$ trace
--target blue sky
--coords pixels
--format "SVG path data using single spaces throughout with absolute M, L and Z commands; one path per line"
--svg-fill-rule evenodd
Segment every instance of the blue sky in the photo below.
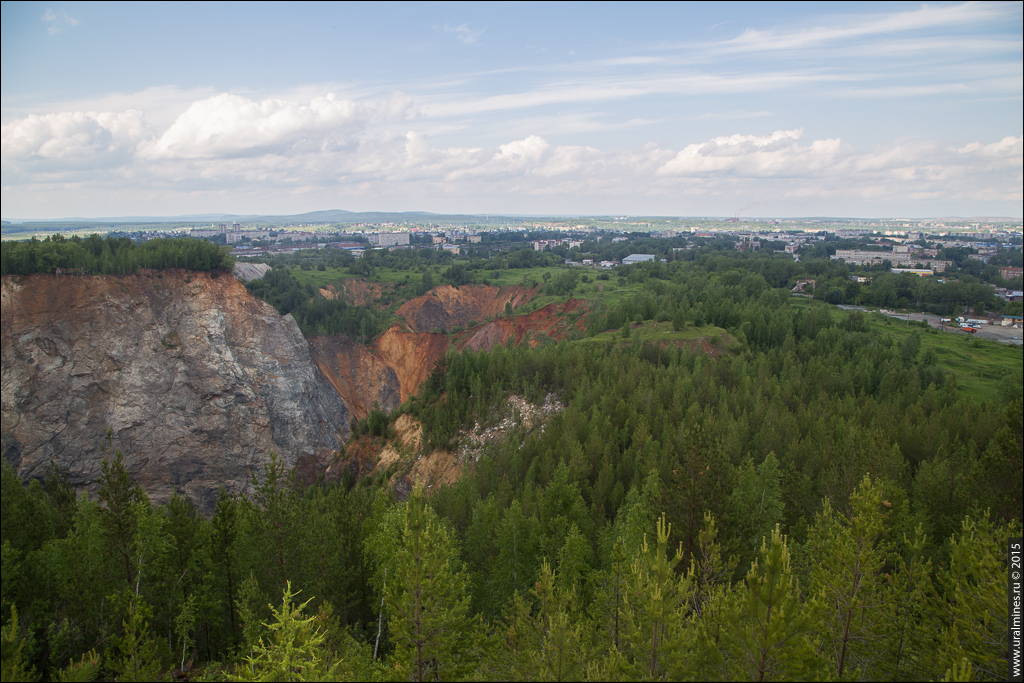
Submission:
M 782 216 L 1022 215 L 1022 4 L 1017 2 L 885 3 L 143 3 L 6 3 L 2 4 L 2 201 L 4 218 L 123 215 L 170 215 L 201 212 L 288 213 L 329 208 L 458 212 Z

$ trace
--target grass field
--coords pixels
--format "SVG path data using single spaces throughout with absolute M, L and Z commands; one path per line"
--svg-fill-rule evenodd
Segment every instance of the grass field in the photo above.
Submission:
M 1009 383 L 1020 382 L 1024 371 L 1024 351 L 1019 347 L 962 334 L 956 334 L 923 327 L 918 323 L 913 323 L 875 313 L 863 313 L 870 330 L 892 337 L 897 344 L 909 335 L 918 334 L 921 338 L 921 353 L 934 352 L 940 368 L 954 375 L 960 391 L 987 400 L 997 400 L 1003 398 Z M 837 322 L 852 313 L 819 301 L 793 298 L 790 304 L 800 307 L 826 307 Z
M 335 283 L 343 279 L 356 277 L 348 273 L 347 269 L 341 268 L 328 268 L 322 271 L 318 270 L 304 270 L 300 268 L 294 267 L 289 269 L 297 281 L 302 285 L 311 285 L 318 288 L 325 287 L 326 285 Z
M 683 330 L 675 331 L 670 322 L 649 322 L 634 324 L 630 329 L 629 337 L 624 337 L 621 330 L 610 330 L 578 340 L 578 343 L 608 343 L 634 341 L 645 342 L 661 342 L 672 343 L 705 340 L 718 348 L 725 350 L 734 348 L 738 342 L 724 329 L 713 325 L 695 326 L 688 326 Z

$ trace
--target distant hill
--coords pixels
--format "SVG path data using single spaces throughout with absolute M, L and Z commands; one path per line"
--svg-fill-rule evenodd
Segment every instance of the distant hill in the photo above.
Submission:
M 424 224 L 429 225 L 504 225 L 535 221 L 587 220 L 616 222 L 623 221 L 727 221 L 726 217 L 702 216 L 622 216 L 571 214 L 519 214 L 499 215 L 477 214 L 443 214 L 420 211 L 396 212 L 376 211 L 356 212 L 339 209 L 329 209 L 296 214 L 275 215 L 267 214 L 190 214 L 174 216 L 154 216 L 72 217 L 55 219 L 21 220 L 4 219 L 0 231 L 6 236 L 30 233 L 87 230 L 158 230 L 173 227 L 197 227 L 220 223 L 241 223 L 249 225 L 269 225 L 324 224 L 347 225 L 366 223 Z M 833 224 L 892 221 L 934 221 L 1020 224 L 1020 219 L 1007 217 L 907 218 L 868 219 L 852 217 L 746 217 L 740 220 L 747 223 L 781 220 L 803 222 L 816 221 Z
M 278 225 L 312 223 L 329 223 L 342 224 L 375 223 L 494 224 L 519 222 L 527 219 L 522 217 L 469 214 L 437 214 L 419 211 L 401 212 L 354 212 L 336 209 L 286 215 L 240 214 L 194 214 L 174 216 L 123 216 L 90 218 L 74 217 L 51 219 L 12 221 L 4 220 L 2 228 L 5 234 L 9 233 L 82 229 L 93 227 L 161 227 L 169 224 L 182 225 L 203 225 L 211 223 L 235 223 Z

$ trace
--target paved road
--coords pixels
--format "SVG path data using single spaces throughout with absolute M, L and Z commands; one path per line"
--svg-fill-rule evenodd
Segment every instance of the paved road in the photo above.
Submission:
M 839 308 L 846 310 L 858 310 L 868 312 L 879 312 L 889 317 L 905 320 L 925 321 L 932 327 L 964 336 L 968 334 L 962 331 L 954 324 L 942 324 L 940 316 L 927 313 L 896 313 L 891 311 L 870 309 L 865 307 L 848 305 L 838 305 Z M 1024 329 L 1020 328 L 1006 327 L 999 325 L 983 325 L 978 328 L 976 336 L 982 338 L 1020 346 L 1024 345 Z

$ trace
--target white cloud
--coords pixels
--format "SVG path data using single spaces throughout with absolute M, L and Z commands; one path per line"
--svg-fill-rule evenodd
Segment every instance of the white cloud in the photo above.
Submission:
M 441 29 L 446 33 L 453 33 L 459 41 L 467 45 L 472 45 L 478 43 L 486 28 L 479 29 L 475 29 L 465 23 L 454 26 L 444 25 Z
M 118 112 L 68 112 L 30 116 L 4 124 L 2 128 L 2 154 L 4 165 L 33 164 L 59 169 L 62 165 L 78 167 L 83 164 L 101 166 L 118 159 L 124 160 L 132 155 L 136 145 L 148 134 L 143 114 L 135 109 Z
M 575 174 L 582 177 L 593 176 L 599 176 L 603 173 L 606 162 L 605 157 L 599 149 L 587 146 L 559 146 L 553 150 L 546 163 L 537 170 L 538 175 L 545 177 L 566 176 Z
M 541 159 L 550 146 L 542 137 L 532 135 L 523 139 L 510 142 L 499 146 L 493 158 L 495 162 L 514 168 L 522 168 Z
M 780 130 L 765 136 L 739 135 L 717 137 L 705 142 L 688 145 L 659 169 L 658 174 L 683 176 L 713 173 L 729 173 L 746 176 L 775 176 L 811 171 L 825 167 L 835 160 L 842 146 L 838 139 L 816 140 L 808 146 L 801 146 L 799 142 L 803 134 L 803 130 Z
M 46 26 L 49 35 L 56 35 L 62 32 L 65 28 L 77 26 L 80 22 L 78 19 L 64 12 L 57 13 L 52 8 L 47 8 L 41 16 L 41 20 Z
M 861 98 L 916 98 L 943 95 L 954 95 L 965 96 L 977 93 L 1007 93 L 1020 94 L 1022 90 L 1022 83 L 1019 77 L 979 79 L 965 82 L 952 82 L 910 85 L 909 84 L 873 87 L 848 87 L 835 91 L 834 95 Z
M 989 21 L 1017 12 L 1016 3 L 980 2 L 968 2 L 957 5 L 935 6 L 924 5 L 918 9 L 851 19 L 844 24 L 798 29 L 776 30 L 761 30 L 749 29 L 732 39 L 717 44 L 722 50 L 737 52 L 786 50 L 807 48 L 843 40 L 946 26 L 955 27 Z
M 410 106 L 408 99 L 400 97 L 369 103 L 337 98 L 334 94 L 329 93 L 304 102 L 293 102 L 280 99 L 255 100 L 232 94 L 221 94 L 195 102 L 156 140 L 144 150 L 144 155 L 156 158 L 214 158 L 228 156 L 250 156 L 271 153 L 298 152 L 342 146 L 351 143 L 353 135 L 363 129 L 376 117 L 388 120 L 406 115 Z
M 970 143 L 958 149 L 958 153 L 986 159 L 1005 160 L 1019 165 L 1024 155 L 1024 138 L 1008 136 L 996 142 L 988 144 L 977 142 Z
M 703 213 L 692 201 L 755 204 L 772 207 L 789 198 L 803 202 L 902 201 L 908 197 L 1010 201 L 1019 196 L 1023 138 L 1014 135 L 951 145 L 932 141 L 897 140 L 873 149 L 857 150 L 833 135 L 807 139 L 800 127 L 699 138 L 670 148 L 653 144 L 602 148 L 598 145 L 560 144 L 559 137 L 572 134 L 575 125 L 603 128 L 646 124 L 647 120 L 611 122 L 589 114 L 563 114 L 491 124 L 492 144 L 462 143 L 477 123 L 423 119 L 418 103 L 404 95 L 349 97 L 306 91 L 265 98 L 203 93 L 191 103 L 181 103 L 178 91 L 165 92 L 182 112 L 159 126 L 137 109 L 61 112 L 23 116 L 3 123 L 4 212 L 46 195 L 119 198 L 125 187 L 162 205 L 174 205 L 170 198 L 264 202 L 266 197 L 301 197 L 303 202 L 336 205 L 356 196 L 382 207 L 437 208 L 443 199 L 451 208 L 537 212 L 548 202 L 560 202 L 564 210 L 587 212 L 619 203 L 669 213 Z M 761 112 L 737 111 L 713 117 L 722 120 L 761 117 Z
M 858 80 L 851 76 L 818 72 L 769 72 L 753 74 L 742 73 L 728 74 L 695 73 L 671 74 L 662 76 L 603 78 L 551 83 L 526 91 L 488 96 L 457 99 L 448 98 L 425 102 L 420 110 L 427 116 L 450 116 L 476 114 L 560 104 L 609 101 L 655 95 L 681 95 L 685 96 L 782 90 L 803 85 Z

